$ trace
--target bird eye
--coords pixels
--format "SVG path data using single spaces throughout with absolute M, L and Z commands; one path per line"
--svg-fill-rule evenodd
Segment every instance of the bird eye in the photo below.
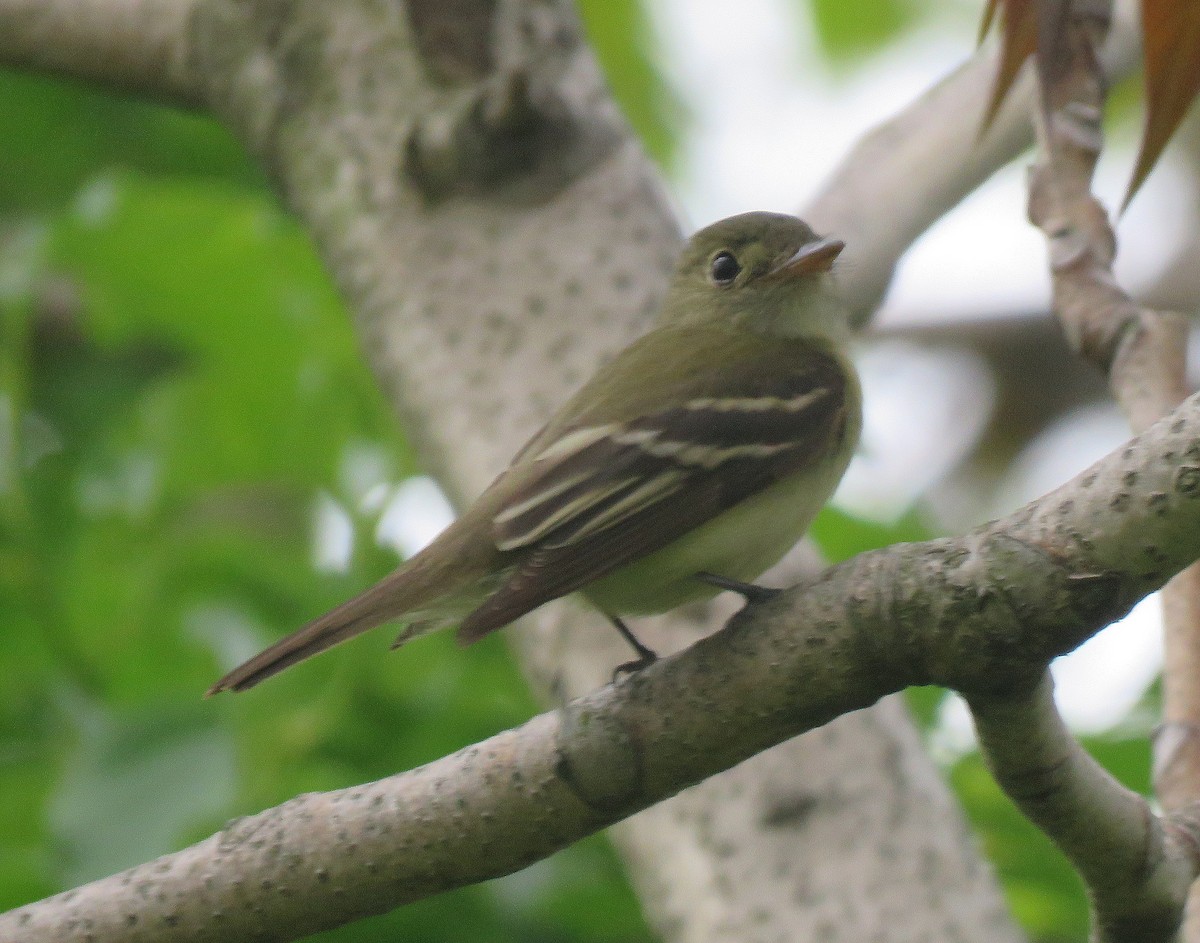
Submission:
M 742 267 L 734 256 L 728 252 L 720 252 L 712 260 L 710 267 L 711 278 L 715 284 L 724 286 L 732 283 L 741 272 Z

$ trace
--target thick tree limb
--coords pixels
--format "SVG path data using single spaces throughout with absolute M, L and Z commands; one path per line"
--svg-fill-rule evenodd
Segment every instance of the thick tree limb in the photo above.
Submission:
M 197 4 L 196 0 L 0 0 L 0 65 L 8 68 L 36 70 L 190 107 L 200 106 L 203 97 L 200 81 L 188 62 L 189 20 Z
M 1072 836 L 1066 847 L 1101 848 L 1117 856 L 1113 891 L 1133 888 L 1177 915 L 1198 863 L 1185 849 L 1200 840 L 1197 824 L 1185 816 L 1172 822 L 1180 840 L 1150 856 L 1148 873 L 1131 865 L 1144 846 L 1128 847 L 1130 829 L 1146 834 L 1130 811 L 1138 800 L 1109 788 L 1100 769 L 1058 762 L 1059 752 L 1074 750 L 1047 706 L 1049 687 L 1039 683 L 1049 659 L 1078 645 L 1200 554 L 1200 395 L 1065 486 L 971 535 L 869 552 L 767 602 L 751 606 L 693 648 L 506 733 L 405 774 L 339 792 L 306 795 L 255 816 L 235 821 L 218 835 L 181 852 L 0 917 L 0 938 L 58 943 L 85 929 L 93 943 L 160 939 L 165 927 L 178 942 L 225 939 L 287 940 L 453 887 L 509 872 L 777 743 L 915 682 L 955 686 L 983 711 L 979 724 L 1003 780 L 1021 794 L 1028 783 L 1066 769 L 1051 796 L 1023 795 L 1026 809 L 1043 811 Z M 1021 689 L 1038 691 L 1033 700 L 1004 700 Z M 1111 912 L 1128 915 L 1131 905 L 1110 901 Z

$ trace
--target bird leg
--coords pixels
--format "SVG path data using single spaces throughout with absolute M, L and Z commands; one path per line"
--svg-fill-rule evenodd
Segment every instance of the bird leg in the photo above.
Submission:
M 731 591 L 739 594 L 749 603 L 757 603 L 764 602 L 775 597 L 782 591 L 779 589 L 766 587 L 733 579 L 709 572 L 703 571 L 696 574 L 695 579 L 723 590 Z
M 657 654 L 642 643 L 636 638 L 626 624 L 618 617 L 606 614 L 610 622 L 635 651 L 639 655 L 637 659 L 618 665 L 614 670 L 612 678 L 614 683 L 622 674 L 632 674 L 654 663 L 658 658 Z

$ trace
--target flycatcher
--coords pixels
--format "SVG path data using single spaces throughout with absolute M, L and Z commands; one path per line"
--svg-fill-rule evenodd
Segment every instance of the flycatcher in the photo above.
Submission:
M 208 693 L 247 689 L 284 668 L 387 621 L 408 623 L 395 644 L 453 625 L 460 643 L 469 644 L 555 598 L 579 591 L 638 649 L 640 667 L 655 657 L 630 634 L 620 617 L 661 612 L 757 578 L 799 540 L 840 479 L 858 441 L 861 405 L 859 383 L 841 345 L 848 332 L 847 314 L 832 289 L 830 270 L 844 243 L 817 236 L 803 221 L 784 215 L 756 212 L 731 217 L 696 232 L 682 253 L 655 327 L 600 370 L 518 453 L 509 468 L 435 541 L 374 586 L 277 642 L 218 681 Z

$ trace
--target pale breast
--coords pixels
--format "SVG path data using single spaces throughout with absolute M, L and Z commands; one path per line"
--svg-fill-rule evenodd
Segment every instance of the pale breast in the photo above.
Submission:
M 848 435 L 844 453 L 816 468 L 793 475 L 736 505 L 669 546 L 621 568 L 595 582 L 582 591 L 586 598 L 601 611 L 617 615 L 637 615 L 663 612 L 683 604 L 713 596 L 719 590 L 694 578 L 698 572 L 709 572 L 741 581 L 752 581 L 777 562 L 800 539 L 841 478 L 857 437 Z

